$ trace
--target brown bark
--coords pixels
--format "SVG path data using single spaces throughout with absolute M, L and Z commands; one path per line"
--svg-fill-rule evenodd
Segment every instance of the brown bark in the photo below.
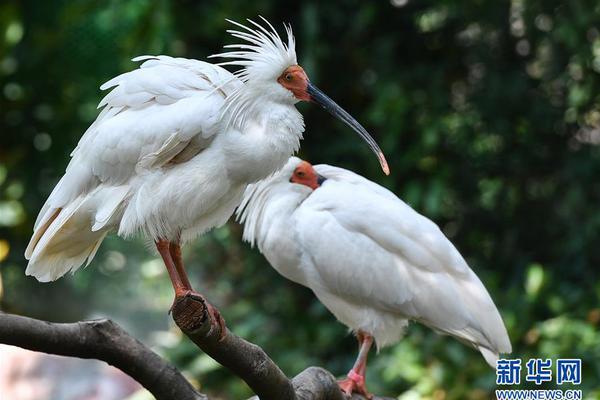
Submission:
M 0 342 L 36 351 L 65 356 L 102 360 L 114 366 L 133 378 L 154 395 L 157 400 L 209 400 L 206 395 L 198 392 L 175 367 L 167 362 L 139 341 L 132 337 L 117 324 L 107 319 L 69 323 L 53 323 L 0 312 Z M 187 336 L 202 350 L 242 379 L 250 386 L 261 400 L 345 400 L 344 395 L 340 391 L 332 374 L 321 368 L 311 366 L 291 380 L 286 377 L 280 369 L 261 348 L 234 335 L 228 329 L 224 336 L 216 329 L 211 330 L 210 315 L 201 301 L 186 297 L 175 303 L 173 310 L 173 318 Z M 351 400 L 365 400 L 362 396 L 355 395 Z M 373 400 L 386 400 L 375 396 Z

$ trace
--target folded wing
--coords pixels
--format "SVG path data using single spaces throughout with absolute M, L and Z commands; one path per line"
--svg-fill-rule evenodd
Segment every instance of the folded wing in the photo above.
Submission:
M 209 146 L 219 130 L 220 113 L 224 100 L 243 83 L 222 67 L 200 61 L 164 56 L 142 56 L 133 61 L 143 61 L 140 68 L 115 77 L 103 85 L 101 89 L 112 89 L 98 105 L 104 108 L 79 141 L 64 175 L 52 192 L 39 214 L 34 227 L 34 233 L 25 254 L 30 261 L 26 272 L 44 280 L 56 279 L 68 271 L 78 268 L 86 259 L 90 260 L 107 231 L 113 228 L 111 217 L 117 214 L 130 194 L 131 186 L 137 176 L 172 163 L 186 162 Z M 74 255 L 63 257 L 65 243 L 78 243 L 69 249 Z M 90 232 L 90 238 L 75 241 L 77 232 Z
M 319 285 L 333 294 L 359 304 L 366 304 L 374 308 L 423 323 L 438 331 L 451 335 L 479 349 L 490 364 L 494 364 L 499 352 L 510 352 L 511 346 L 502 320 L 486 289 L 456 249 L 435 224 L 415 211 L 387 190 L 351 172 L 330 166 L 316 166 L 316 171 L 329 179 L 296 210 L 295 218 L 301 238 L 301 245 L 307 248 L 313 273 L 311 285 Z

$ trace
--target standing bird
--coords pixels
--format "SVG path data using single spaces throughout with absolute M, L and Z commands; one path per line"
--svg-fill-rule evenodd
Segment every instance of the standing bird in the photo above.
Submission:
M 277 271 L 287 278 L 311 289 L 322 303 L 344 324 L 354 331 L 359 341 L 359 355 L 347 378 L 339 383 L 342 390 L 349 395 L 355 391 L 369 396 L 365 383 L 367 355 L 374 340 L 380 348 L 400 340 L 409 320 L 417 321 L 441 333 L 450 335 L 480 351 L 487 363 L 494 367 L 500 353 L 511 353 L 511 345 L 503 322 L 490 296 L 481 282 L 456 249 L 433 222 L 418 213 L 388 190 L 348 170 L 327 165 L 314 166 L 293 156 L 281 171 L 262 181 L 248 186 L 237 212 L 238 219 L 244 223 L 243 239 L 257 247 Z
M 133 61 L 144 61 L 139 69 L 118 76 L 104 84 L 101 89 L 113 88 L 99 104 L 103 109 L 81 139 L 63 176 L 40 211 L 25 255 L 29 262 L 26 272 L 41 281 L 52 281 L 92 260 L 106 234 L 116 230 L 120 236 L 128 237 L 139 233 L 154 241 L 167 269 L 177 297 L 191 295 L 192 289 L 184 268 L 180 246 L 212 228 L 224 224 L 238 205 L 247 184 L 266 177 L 283 166 L 289 157 L 298 150 L 304 127 L 303 118 L 294 105 L 301 100 L 315 102 L 355 130 L 370 146 L 377 155 L 385 172 L 389 172 L 384 156 L 375 142 L 360 124 L 312 84 L 302 68 L 297 64 L 294 38 L 290 27 L 286 25 L 287 43 L 283 41 L 271 24 L 263 18 L 266 27 L 249 19 L 250 27 L 231 21 L 238 29 L 227 32 L 246 43 L 224 46 L 235 50 L 216 55 L 230 60 L 217 65 L 195 60 L 162 56 L 141 56 Z M 233 75 L 219 65 L 235 65 L 243 67 Z M 211 313 L 218 315 L 215 309 L 207 304 Z

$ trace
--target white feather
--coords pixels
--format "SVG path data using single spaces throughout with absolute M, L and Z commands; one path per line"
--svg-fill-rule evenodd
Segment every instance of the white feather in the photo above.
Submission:
M 236 59 L 244 68 L 234 75 L 220 66 L 200 61 L 164 56 L 141 56 L 133 59 L 142 63 L 138 69 L 120 75 L 106 82 L 100 89 L 112 89 L 100 102 L 101 112 L 79 141 L 65 173 L 45 203 L 36 221 L 33 235 L 25 254 L 30 261 L 26 272 L 42 280 L 52 280 L 92 259 L 106 233 L 115 230 L 123 237 L 141 233 L 151 239 L 188 240 L 226 221 L 239 203 L 246 184 L 263 178 L 280 168 L 298 147 L 304 128 L 302 117 L 294 106 L 297 99 L 274 79 L 266 81 L 267 76 L 277 76 L 286 68 L 296 63 L 293 35 L 288 27 L 288 44 L 284 44 L 269 23 L 269 30 L 250 21 L 256 30 L 235 24 L 245 30 L 231 33 L 253 47 L 225 56 Z
M 485 288 L 456 249 L 435 224 L 415 211 L 388 190 L 349 171 L 326 165 L 315 165 L 315 170 L 327 179 L 317 190 L 289 182 L 292 172 L 301 160 L 292 157 L 281 171 L 263 181 L 249 186 L 238 211 L 238 217 L 244 224 L 244 239 L 257 246 L 275 269 L 288 278 L 312 289 L 321 302 L 342 322 L 355 331 L 360 330 L 373 334 L 379 347 L 398 341 L 409 320 L 419 321 L 439 332 L 451 335 L 480 350 L 487 362 L 493 366 L 498 354 L 511 352 L 510 341 L 499 313 Z
M 242 30 L 227 30 L 231 35 L 248 43 L 227 45 L 226 49 L 238 49 L 209 56 L 230 59 L 234 60 L 220 63 L 219 65 L 232 65 L 244 67 L 236 75 L 244 81 L 273 81 L 289 66 L 298 64 L 295 49 L 295 40 L 290 26 L 285 26 L 287 37 L 287 43 L 284 43 L 274 27 L 264 18 L 260 17 L 267 25 L 268 29 L 250 19 L 246 20 L 256 28 L 254 29 L 231 20 L 226 20 Z

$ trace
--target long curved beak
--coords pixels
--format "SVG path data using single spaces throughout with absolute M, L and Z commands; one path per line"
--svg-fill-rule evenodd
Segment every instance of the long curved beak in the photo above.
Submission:
M 306 93 L 310 96 L 310 100 L 321 106 L 332 115 L 346 124 L 354 130 L 362 139 L 366 141 L 369 146 L 378 158 L 383 171 L 386 175 L 390 175 L 390 170 L 384 155 L 379 146 L 362 125 L 349 114 L 309 81 L 307 84 Z

